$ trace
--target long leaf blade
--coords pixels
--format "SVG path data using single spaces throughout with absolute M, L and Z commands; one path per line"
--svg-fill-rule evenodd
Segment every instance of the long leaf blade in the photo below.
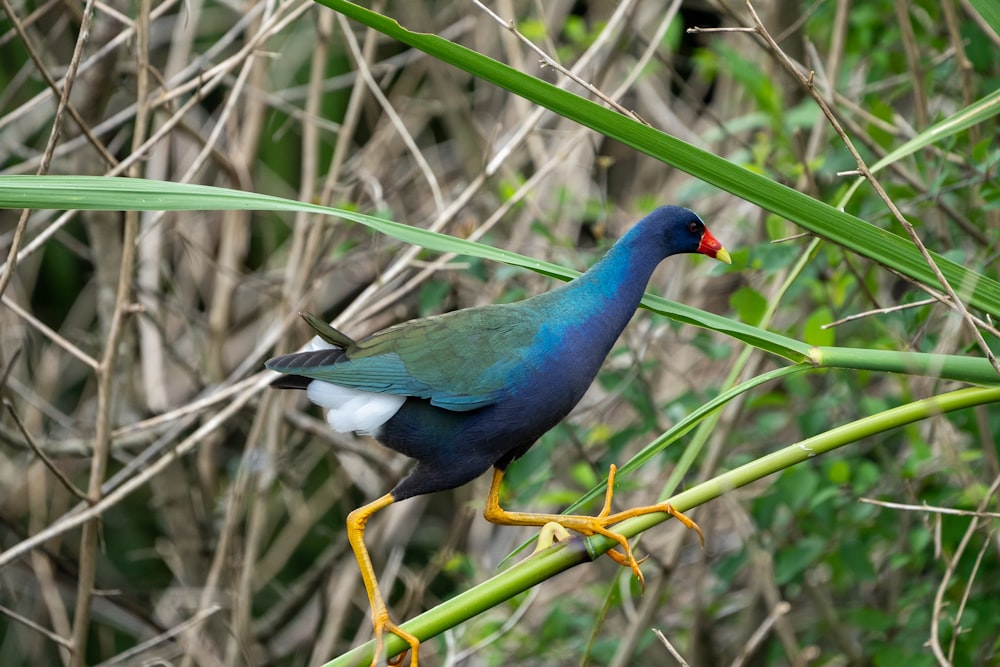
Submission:
M 302 211 L 338 217 L 360 224 L 401 241 L 438 252 L 462 254 L 505 263 L 564 280 L 572 279 L 579 273 L 555 264 L 534 259 L 509 251 L 357 212 L 300 202 L 270 195 L 195 184 L 173 183 L 131 178 L 92 176 L 48 176 L 13 175 L 0 177 L 0 207 L 12 208 L 112 210 L 221 210 Z M 759 348 L 797 362 L 808 357 L 809 346 L 802 342 L 728 318 L 647 294 L 643 301 L 644 306 L 678 321 L 723 333 Z
M 406 44 L 536 103 L 609 137 L 614 138 L 661 161 L 796 223 L 808 231 L 936 289 L 942 288 L 932 271 L 908 239 L 870 224 L 854 216 L 675 138 L 469 49 L 434 35 L 407 30 L 396 21 L 345 0 L 315 0 L 326 6 Z M 1000 282 L 962 266 L 935 253 L 931 253 L 946 279 L 971 305 L 1000 318 Z

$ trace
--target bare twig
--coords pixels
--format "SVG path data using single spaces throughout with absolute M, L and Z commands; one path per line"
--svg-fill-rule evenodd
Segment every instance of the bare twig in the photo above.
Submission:
M 382 91 L 372 75 L 362 54 L 361 49 L 352 31 L 346 23 L 346 19 L 342 15 L 338 16 L 341 23 L 346 43 L 360 74 L 368 86 L 369 91 L 378 102 L 384 112 L 409 150 L 424 176 L 433 197 L 438 213 L 442 213 L 446 206 L 435 174 L 401 118 L 389 100 Z
M 948 655 L 949 663 L 953 665 L 954 654 L 957 643 L 962 634 L 961 620 L 968 603 L 969 598 L 971 594 L 973 585 L 979 572 L 983 559 L 986 553 L 993 545 L 993 539 L 984 539 L 980 547 L 964 588 L 960 602 L 956 609 L 954 618 L 952 622 L 952 629 Z
M 857 313 L 829 323 L 823 324 L 820 328 L 825 329 L 832 328 L 848 322 L 876 315 L 885 314 L 924 306 L 939 302 L 932 298 L 910 303 L 900 304 L 894 306 L 871 309 L 861 313 Z
M 909 82 L 913 87 L 913 101 L 916 112 L 918 127 L 923 128 L 928 125 L 929 114 L 927 108 L 927 97 L 924 88 L 924 74 L 921 62 L 921 51 L 918 45 L 909 14 L 910 3 L 905 0 L 894 0 L 894 6 L 904 52 L 906 56 L 910 74 Z
M 984 518 L 1000 518 L 1000 513 L 982 511 L 964 510 L 953 508 L 925 505 L 927 504 L 918 505 L 898 503 L 863 497 L 858 500 L 864 503 L 871 504 L 893 509 L 897 509 L 916 512 L 923 512 L 961 516 L 966 516 Z
M 109 441 L 114 371 L 113 363 L 118 353 L 118 346 L 130 287 L 134 239 L 136 231 L 136 217 L 132 215 L 132 224 L 126 224 L 123 253 L 114 313 L 100 365 L 97 370 L 98 390 L 98 410 L 96 432 L 87 494 L 92 502 L 99 498 L 107 464 Z M 86 524 L 81 537 L 76 603 L 73 618 L 71 667 L 85 667 L 87 641 L 90 631 L 90 608 L 96 573 L 98 523 L 94 521 Z M 90 23 L 93 17 L 93 0 L 88 0 L 84 10 L 84 16 L 74 54 L 74 60 L 78 63 L 89 35 Z M 8 260 L 8 269 L 13 268 L 16 256 L 14 248 Z M 64 97 L 68 94 L 73 76 L 67 75 Z M 58 135 L 58 120 L 54 124 Z
M 692 34 L 728 33 L 755 33 L 756 29 L 752 28 L 735 26 L 710 28 L 694 26 L 686 30 L 687 33 Z
M 590 131 L 585 128 L 578 128 L 532 175 L 468 236 L 468 240 L 479 240 L 498 224 L 509 211 L 538 188 L 552 172 L 563 163 Z M 610 99 L 617 99 L 631 89 L 644 67 L 654 56 L 657 48 L 681 4 L 675 0 L 664 14 L 647 48 L 624 81 L 610 95 Z M 452 253 L 446 253 L 424 268 L 399 289 L 372 304 L 358 315 L 362 319 L 367 319 L 375 313 L 386 308 L 401 297 L 415 289 L 433 273 L 442 269 L 458 255 Z M 526 135 L 520 134 L 505 147 L 498 150 L 498 155 L 507 153 Z M 574 71 L 588 60 L 586 53 L 574 67 Z M 613 28 L 614 20 L 608 22 L 602 34 Z M 616 11 L 616 15 L 622 11 L 620 6 Z M 534 123 L 525 123 L 529 127 Z
M 77 40 L 66 75 L 64 87 L 61 91 L 58 104 L 44 152 L 36 174 L 40 175 L 48 173 L 55 146 L 62 132 L 62 124 L 63 116 L 68 106 L 73 84 L 84 52 L 83 48 L 87 40 L 93 11 L 93 0 L 89 0 L 86 5 Z M 26 228 L 30 210 L 25 208 L 21 214 L 16 225 L 4 269 L 0 277 L 0 296 L 4 293 L 17 265 L 18 255 Z M 14 23 L 22 38 L 22 43 L 29 48 L 29 53 L 40 70 L 44 72 L 46 68 L 34 48 L 30 48 L 31 42 L 16 19 L 17 14 L 7 0 L 0 0 L 5 13 Z
M 542 49 L 536 45 L 518 30 L 513 20 L 505 20 L 494 12 L 479 0 L 472 0 L 472 2 L 497 23 L 517 37 L 523 43 L 538 55 L 543 66 L 552 68 L 573 81 L 601 100 L 616 111 L 646 125 L 650 124 L 633 111 L 629 110 L 607 95 L 594 85 L 586 81 L 575 72 L 566 68 Z M 623 17 L 629 8 L 635 2 L 629 1 L 621 3 L 615 12 Z
M 652 632 L 664 646 L 673 658 L 683 667 L 689 667 L 689 664 L 660 630 L 653 627 Z
M 0 0 L 0 4 L 25 50 L 41 75 L 52 94 L 58 96 L 65 109 L 79 129 L 82 135 L 97 152 L 106 164 L 113 166 L 117 161 L 107 148 L 93 132 L 89 125 L 68 97 L 80 66 L 80 58 L 70 65 L 63 80 L 65 87 L 61 89 L 58 81 L 53 78 L 43 56 L 39 51 L 32 36 L 24 29 L 31 24 L 31 17 L 22 24 L 8 0 Z M 43 158 L 43 163 L 39 168 L 38 174 L 48 173 L 47 161 L 51 159 L 59 134 L 50 135 L 50 140 Z M 57 109 L 57 120 L 61 112 Z M 111 8 L 104 7 L 103 11 Z M 84 56 L 82 51 L 79 56 Z
M 132 661 L 156 646 L 172 639 L 204 621 L 222 609 L 220 605 L 212 605 L 201 610 L 187 620 L 158 635 L 138 644 L 106 661 L 99 663 L 94 667 L 110 667 L 121 664 L 138 664 Z
M 0 613 L 21 624 L 43 635 L 50 640 L 64 648 L 71 653 L 74 650 L 71 642 L 41 625 L 5 606 L 0 605 Z
M 791 605 L 786 601 L 781 601 L 771 609 L 768 615 L 746 642 L 737 658 L 733 662 L 731 667 L 742 667 L 751 656 L 770 631 L 772 626 L 782 617 L 790 611 Z
M 889 269 L 893 274 L 929 295 L 934 299 L 944 305 L 950 307 L 950 298 L 945 294 L 892 269 Z M 992 319 L 987 315 L 986 321 L 970 314 L 973 320 L 979 328 L 989 333 L 995 337 L 1000 338 L 1000 330 L 993 324 Z
M 6 397 L 2 401 L 28 445 L 36 455 L 50 471 L 69 492 L 78 498 L 89 503 L 89 498 L 79 489 L 75 486 L 72 482 L 54 463 L 43 450 L 38 447 L 33 437 L 28 431 L 13 405 Z
M 972 537 L 976 532 L 979 526 L 979 516 L 973 516 L 963 536 L 947 564 L 933 601 L 929 644 L 936 659 L 941 667 L 950 667 L 952 663 L 951 659 L 945 655 L 940 643 L 940 624 L 944 606 L 944 595 L 950 586 L 952 578 Z M 980 501 L 977 511 L 982 513 L 992 500 L 994 495 L 1000 487 L 1000 475 L 993 482 Z M 953 623 L 956 627 L 960 619 L 960 615 L 956 614 Z
M 196 431 L 175 446 L 171 450 L 134 476 L 125 480 L 122 484 L 102 497 L 90 507 L 69 513 L 52 523 L 43 530 L 23 540 L 0 553 L 0 568 L 10 563 L 49 540 L 76 528 L 101 515 L 147 483 L 151 478 L 189 452 L 205 438 L 220 427 L 237 412 L 268 383 L 269 378 L 262 373 L 255 384 L 245 389 L 216 414 L 206 419 Z
M 982 31 L 985 37 L 994 43 L 994 45 L 1000 47 L 1000 35 L 993 27 L 970 2 L 970 0 L 960 0 L 962 6 L 967 17 L 977 24 Z
M 73 356 L 93 369 L 97 369 L 98 361 L 84 352 L 78 347 L 49 327 L 6 295 L 2 295 L 2 303 L 47 338 Z

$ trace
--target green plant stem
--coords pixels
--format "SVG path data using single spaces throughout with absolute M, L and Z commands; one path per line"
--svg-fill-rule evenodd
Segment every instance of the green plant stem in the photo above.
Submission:
M 956 410 L 1000 401 L 1000 387 L 978 388 L 963 389 L 906 404 L 863 418 L 793 444 L 698 485 L 671 498 L 670 503 L 680 511 L 686 511 L 736 489 L 811 458 L 865 438 L 911 423 Z M 525 591 L 547 579 L 576 565 L 597 559 L 618 543 L 598 536 L 582 540 L 575 539 L 557 545 L 531 557 L 507 570 L 405 623 L 401 626 L 423 641 L 439 634 Z M 654 513 L 625 521 L 614 528 L 629 539 L 670 518 L 666 513 Z M 328 663 L 323 667 L 351 667 L 370 664 L 375 643 L 371 641 Z M 400 652 L 407 646 L 399 637 L 389 636 L 385 641 L 390 655 Z
M 827 347 L 812 347 L 809 356 L 810 361 L 817 367 L 878 371 L 935 377 L 977 384 L 994 385 L 1000 384 L 1000 377 L 987 360 L 983 358 L 930 353 L 921 353 L 861 348 Z

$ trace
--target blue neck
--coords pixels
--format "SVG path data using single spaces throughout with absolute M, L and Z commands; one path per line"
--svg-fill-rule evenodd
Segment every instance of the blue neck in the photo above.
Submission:
M 665 257 L 659 244 L 650 242 L 641 225 L 633 228 L 612 247 L 610 251 L 589 270 L 564 286 L 556 290 L 559 300 L 567 304 L 573 312 L 568 314 L 573 319 L 581 318 L 591 320 L 591 324 L 599 323 L 613 335 L 612 342 L 630 320 L 639 304 L 654 270 Z
M 637 225 L 621 238 L 605 256 L 589 270 L 564 286 L 530 299 L 540 310 L 539 315 L 547 322 L 555 323 L 549 334 L 569 345 L 577 359 L 586 358 L 594 362 L 593 374 L 636 311 L 652 274 L 667 252 L 663 246 L 650 238 L 649 230 L 642 225 Z

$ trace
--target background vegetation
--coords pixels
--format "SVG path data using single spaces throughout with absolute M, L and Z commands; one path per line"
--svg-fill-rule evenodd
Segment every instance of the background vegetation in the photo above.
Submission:
M 0 179 L 21 174 L 126 175 L 169 182 L 138 193 L 110 184 L 0 182 L 0 204 L 38 210 L 1 212 L 0 357 L 4 411 L 0 424 L 0 653 L 4 664 L 320 665 L 369 639 L 368 607 L 342 527 L 347 511 L 389 490 L 409 464 L 369 440 L 332 434 L 303 398 L 267 390 L 262 360 L 296 348 L 309 336 L 296 311 L 315 311 L 356 337 L 413 316 L 522 297 L 551 287 L 553 279 L 485 258 L 487 250 L 427 235 L 411 238 L 452 257 L 400 242 L 406 228 L 372 228 L 253 198 L 255 192 L 364 212 L 581 270 L 650 207 L 670 201 L 696 209 L 734 255 L 732 268 L 686 256 L 664 263 L 649 290 L 706 313 L 656 301 L 632 323 L 579 408 L 510 470 L 508 506 L 554 512 L 599 489 L 609 463 L 624 464 L 615 507 L 644 504 L 750 463 L 749 479 L 762 476 L 770 452 L 838 449 L 742 488 L 710 488 L 688 504 L 719 496 L 693 513 L 706 533 L 705 550 L 673 521 L 644 532 L 646 592 L 608 558 L 572 568 L 423 644 L 426 664 L 539 665 L 720 664 L 1000 664 L 1000 562 L 997 537 L 1000 421 L 996 395 L 976 389 L 961 411 L 940 412 L 949 391 L 992 380 L 985 352 L 998 350 L 1000 197 L 996 114 L 1000 105 L 1000 20 L 990 2 L 762 2 L 756 32 L 686 32 L 690 27 L 756 27 L 749 7 L 738 3 L 570 2 L 382 2 L 376 9 L 412 31 L 444 36 L 435 58 L 311 2 L 100 5 L 6 3 L 0 33 Z M 452 492 L 407 501 L 376 516 L 367 540 L 397 620 L 409 618 L 483 582 L 531 534 L 481 521 L 486 479 Z M 462 54 L 450 41 L 589 98 L 597 92 L 621 102 L 623 115 L 612 118 Z M 934 279 L 888 204 L 892 203 L 952 277 L 972 321 Z M 524 96 L 567 101 L 555 114 L 440 59 L 500 77 Z M 678 440 L 670 429 L 720 395 L 731 399 Z M 179 188 L 169 183 L 213 184 L 247 192 L 243 201 Z M 876 174 L 886 197 L 860 178 L 845 137 Z M 937 352 L 932 369 L 885 351 Z M 842 430 L 871 415 L 868 438 Z M 894 407 L 927 408 L 906 424 Z M 951 370 L 959 358 L 976 358 L 975 370 Z M 661 140 L 644 122 L 694 147 Z M 741 393 L 724 392 L 755 377 L 762 382 Z M 833 109 L 830 123 L 812 92 Z

